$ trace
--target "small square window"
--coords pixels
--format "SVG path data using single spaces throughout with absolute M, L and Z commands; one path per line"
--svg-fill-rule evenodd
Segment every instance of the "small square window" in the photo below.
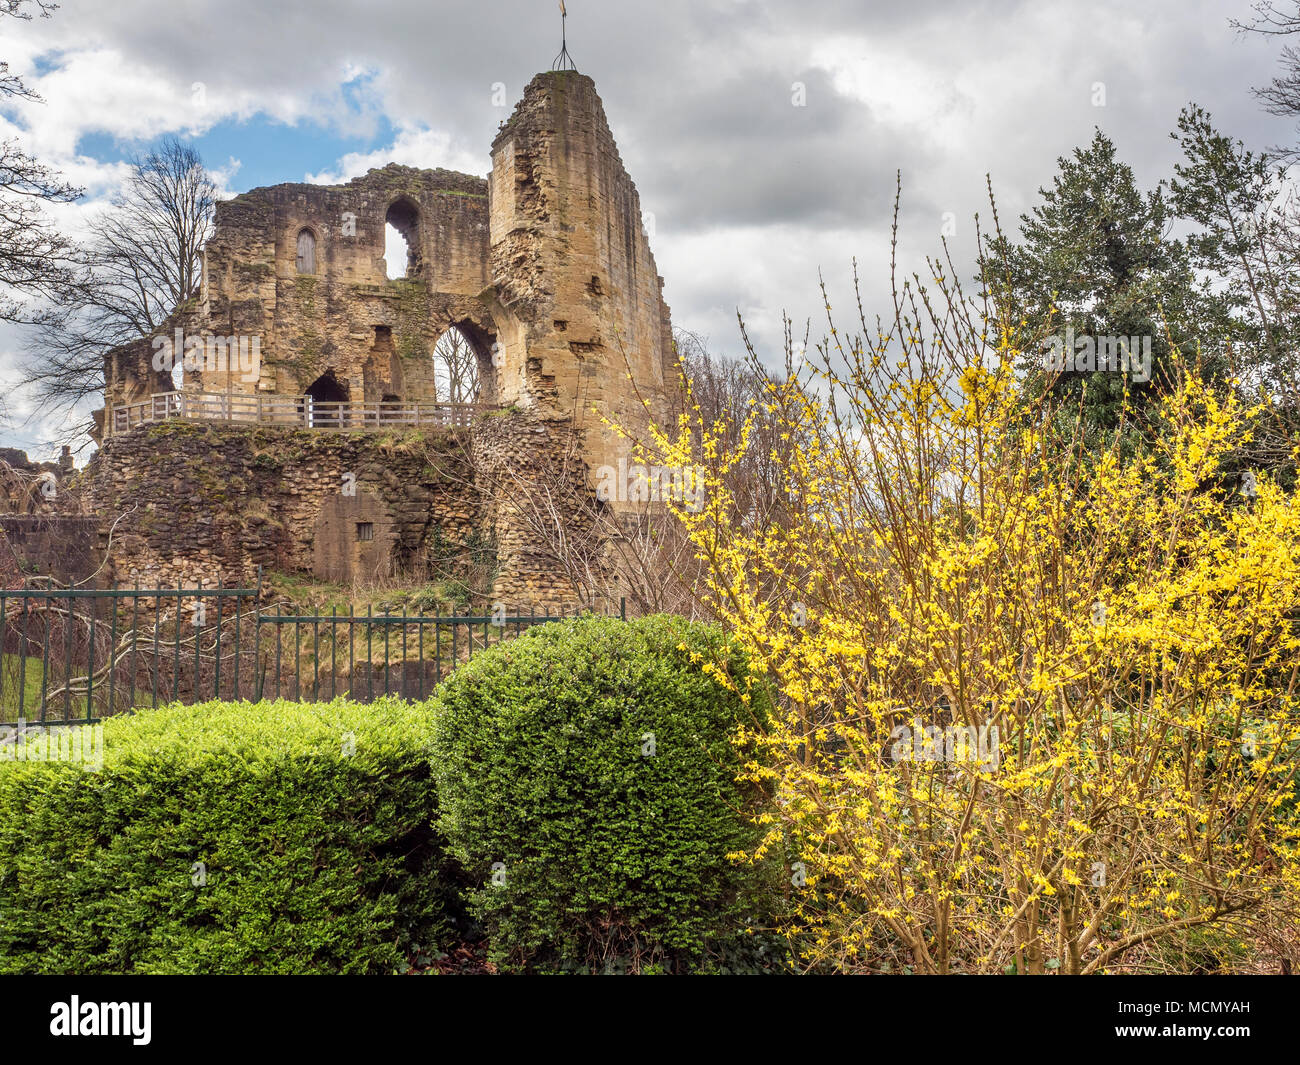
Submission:
M 373 523 L 367 522 L 358 522 L 356 525 L 356 537 L 357 541 L 372 541 L 374 538 L 374 528 Z

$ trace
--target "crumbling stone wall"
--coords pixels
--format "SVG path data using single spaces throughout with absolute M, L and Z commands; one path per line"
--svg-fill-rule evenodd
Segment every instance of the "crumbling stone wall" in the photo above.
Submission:
M 552 564 L 557 539 L 539 540 L 534 522 L 521 520 L 521 511 L 547 506 L 569 511 L 573 525 L 566 534 L 580 544 L 595 503 L 586 468 L 566 420 L 545 422 L 522 410 L 505 409 L 482 416 L 472 430 L 408 431 L 379 440 L 369 434 L 322 433 L 314 430 L 170 421 L 111 437 L 84 472 L 84 482 L 98 514 L 98 547 L 112 556 L 102 580 L 146 586 L 250 586 L 260 567 L 340 582 L 398 575 L 428 576 L 419 568 L 427 553 L 491 542 L 498 562 L 492 597 L 513 606 L 574 602 L 578 594 L 563 572 Z M 360 523 L 372 526 L 367 540 L 356 535 Z
M 98 518 L 78 515 L 26 515 L 0 514 L 0 530 L 16 562 L 20 583 L 39 576 L 52 578 L 58 584 L 68 585 L 89 582 L 92 587 L 102 586 L 98 573 L 102 558 Z
M 592 524 L 592 507 L 597 507 L 582 449 L 568 419 L 541 420 L 534 412 L 511 408 L 478 419 L 472 438 L 472 454 L 481 495 L 485 503 L 484 520 L 494 533 L 499 573 L 493 591 L 494 598 L 506 603 L 571 603 L 580 598 L 563 565 L 556 565 L 555 552 L 582 551 Z M 563 519 L 564 527 L 557 527 L 551 517 Z
M 248 579 L 258 563 L 331 576 L 363 576 L 409 557 L 434 525 L 496 540 L 501 566 L 492 594 L 505 601 L 538 603 L 572 598 L 566 579 L 546 563 L 520 513 L 528 494 L 492 495 L 506 485 L 564 483 L 577 502 L 569 520 L 582 523 L 600 471 L 627 462 L 630 444 L 605 419 L 638 435 L 649 417 L 665 418 L 677 383 L 670 317 L 642 218 L 639 195 L 622 162 L 592 79 L 573 72 L 552 72 L 536 76 L 493 142 L 491 179 L 390 165 L 340 186 L 286 184 L 254 190 L 218 205 L 214 237 L 205 250 L 202 292 L 166 328 L 259 340 L 257 365 L 186 373 L 185 391 L 297 396 L 324 382 L 350 400 L 436 401 L 432 348 L 448 327 L 460 327 L 479 357 L 480 399 L 508 407 L 505 416 L 480 418 L 469 431 L 477 488 L 460 492 L 415 470 L 395 471 L 391 453 L 371 431 L 339 435 L 238 426 L 144 428 L 107 440 L 97 464 L 96 499 L 105 522 L 132 508 L 112 555 L 119 576 L 137 570 L 143 580 Z M 152 342 L 149 337 L 108 354 L 108 405 L 132 402 L 172 386 L 151 364 Z M 386 220 L 411 242 L 407 278 L 388 280 L 383 256 Z M 369 471 L 355 502 L 325 502 L 347 468 Z M 374 540 L 349 542 L 348 526 L 372 525 Z
M 160 328 L 158 338 L 174 341 L 174 333 L 241 338 L 252 368 L 230 359 L 226 369 L 205 366 L 186 374 L 184 391 L 299 396 L 325 374 L 338 381 L 350 401 L 378 402 L 390 397 L 411 401 L 437 401 L 432 356 L 435 343 L 449 327 L 459 326 L 480 358 L 480 378 L 491 395 L 493 323 L 477 297 L 487 283 L 487 185 L 483 179 L 442 170 L 423 170 L 391 164 L 341 186 L 286 184 L 256 189 L 217 205 L 214 236 L 205 248 L 201 297 Z M 106 362 L 107 404 L 118 407 L 172 388 L 171 374 L 155 369 L 155 338 L 149 337 L 114 350 Z M 390 219 L 410 242 L 408 277 L 389 280 L 385 255 L 385 222 Z M 305 233 L 311 242 L 310 269 L 303 270 L 298 243 Z
M 58 462 L 33 462 L 22 449 L 0 448 L 0 541 L 0 584 L 7 588 L 19 588 L 37 578 L 49 578 L 58 584 L 91 583 L 96 586 L 102 555 L 99 549 L 98 525 L 78 485 L 79 479 L 69 447 L 64 446 Z
M 58 462 L 32 462 L 24 451 L 11 448 L 0 448 L 0 513 L 37 514 L 49 516 L 79 513 L 79 501 L 66 490 L 75 478 L 75 465 L 69 446 L 64 446 Z
M 270 356 L 276 374 L 264 373 L 259 387 L 282 392 L 304 387 L 328 366 L 349 383 L 350 397 L 376 401 L 391 394 L 407 400 L 437 400 L 430 357 L 437 339 L 452 325 L 458 325 L 475 346 L 490 390 L 492 325 L 476 298 L 486 282 L 486 189 L 484 180 L 445 171 L 423 171 L 391 164 L 334 190 L 295 185 L 267 191 L 279 208 L 275 217 L 276 317 Z M 411 243 L 410 271 L 404 280 L 386 278 L 384 251 L 385 217 L 390 217 Z M 318 280 L 296 272 L 294 240 L 302 228 L 318 229 L 317 260 Z M 209 316 L 220 321 L 225 296 L 214 298 Z M 351 215 L 355 233 L 345 236 L 341 220 Z
M 601 416 L 636 432 L 646 423 L 646 403 L 655 418 L 663 418 L 677 379 L 669 313 L 643 224 L 639 196 L 622 162 L 591 78 L 572 72 L 551 72 L 534 77 L 516 110 L 494 140 L 491 185 L 491 266 L 494 288 L 486 295 L 504 348 L 498 388 L 502 401 L 535 411 L 541 419 L 570 418 L 583 439 L 587 465 L 592 471 L 628 456 L 628 443 L 602 422 Z
M 110 409 L 144 402 L 154 395 L 172 391 L 175 387 L 170 369 L 154 369 L 154 336 L 147 336 L 111 350 L 104 359 L 106 409 Z M 179 325 L 184 328 L 194 322 L 193 309 L 188 307 L 169 318 L 162 331 L 164 336 Z M 94 412 L 94 421 L 99 440 L 103 438 L 105 410 Z
M 251 586 L 259 567 L 306 574 L 317 570 L 316 537 L 323 513 L 337 517 L 337 499 L 356 500 L 369 516 L 382 515 L 383 535 L 373 542 L 387 548 L 384 564 L 362 573 L 333 570 L 324 575 L 338 580 L 392 575 L 419 564 L 423 552 L 435 539 L 464 545 L 484 523 L 463 431 L 427 430 L 385 435 L 328 433 L 310 430 L 171 421 L 143 427 L 109 439 L 83 474 L 99 518 L 101 540 L 112 549 L 108 579 L 152 585 Z
M 286 184 L 255 190 L 218 205 L 215 235 L 205 251 L 203 303 L 205 320 L 214 334 L 260 336 L 261 362 L 255 384 L 257 390 L 285 395 L 302 394 L 320 375 L 333 374 L 353 400 L 378 401 L 389 395 L 409 400 L 436 400 L 431 355 L 437 339 L 452 325 L 460 325 L 490 371 L 491 321 L 476 298 L 487 282 L 487 188 L 483 179 L 441 170 L 428 171 L 391 164 L 341 186 Z M 386 220 L 391 220 L 410 242 L 408 277 L 389 280 L 384 257 Z M 254 383 L 219 372 L 199 375 L 193 384 L 208 391 L 254 391 Z M 309 233 L 314 249 L 312 270 L 304 273 L 299 262 L 299 237 Z

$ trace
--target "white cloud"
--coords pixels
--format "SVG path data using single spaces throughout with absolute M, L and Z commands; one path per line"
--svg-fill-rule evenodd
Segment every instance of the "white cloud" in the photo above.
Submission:
M 341 184 L 370 170 L 391 163 L 433 169 L 440 168 L 483 176 L 490 170 L 490 156 L 486 147 L 480 152 L 454 147 L 451 135 L 438 130 L 402 128 L 391 145 L 368 152 L 346 154 L 329 170 L 306 175 L 305 181 L 316 184 Z

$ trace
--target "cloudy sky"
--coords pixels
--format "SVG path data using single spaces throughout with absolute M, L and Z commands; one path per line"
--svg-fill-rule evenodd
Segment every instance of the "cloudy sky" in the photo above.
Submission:
M 984 176 L 990 174 L 1004 225 L 1032 205 L 1059 158 L 1103 128 L 1147 188 L 1169 175 L 1178 152 L 1169 136 L 1180 108 L 1193 99 L 1211 112 L 1220 127 L 1258 149 L 1298 139 L 1290 123 L 1264 114 L 1250 91 L 1276 69 L 1279 40 L 1235 33 L 1228 22 L 1251 17 L 1251 0 L 652 0 L 568 0 L 568 46 L 580 70 L 594 78 L 626 164 L 639 189 L 675 324 L 699 332 L 718 353 L 738 353 L 737 309 L 765 355 L 778 360 L 781 311 L 820 327 L 819 269 L 846 313 L 852 257 L 858 258 L 869 315 L 886 294 L 895 171 L 903 175 L 902 261 L 911 266 L 937 250 L 946 215 L 957 218 L 954 250 L 969 263 L 975 211 L 988 218 Z M 125 159 L 169 133 L 191 138 L 228 194 L 283 181 L 341 181 L 390 161 L 487 175 L 491 138 L 534 73 L 548 68 L 559 49 L 559 5 L 553 0 L 64 0 L 52 19 L 0 20 L 0 57 L 46 100 L 0 109 L 0 138 L 14 137 L 88 193 L 58 217 L 74 233 L 121 183 Z M 47 455 L 52 423 L 34 418 L 12 384 L 25 336 L 0 327 L 0 379 L 10 411 L 0 442 Z

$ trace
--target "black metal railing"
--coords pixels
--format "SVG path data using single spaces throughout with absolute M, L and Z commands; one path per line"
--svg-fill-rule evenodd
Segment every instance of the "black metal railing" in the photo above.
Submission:
M 0 589 L 0 723 L 22 720 L 43 723 L 90 723 L 125 710 L 168 703 L 281 698 L 302 701 L 342 697 L 368 702 L 386 694 L 422 700 L 455 668 L 480 652 L 530 628 L 580 611 L 544 609 L 543 613 L 498 605 L 491 613 L 410 614 L 294 613 L 262 601 L 259 589 L 179 587 L 172 589 Z M 619 602 L 616 616 L 626 617 L 625 601 Z

